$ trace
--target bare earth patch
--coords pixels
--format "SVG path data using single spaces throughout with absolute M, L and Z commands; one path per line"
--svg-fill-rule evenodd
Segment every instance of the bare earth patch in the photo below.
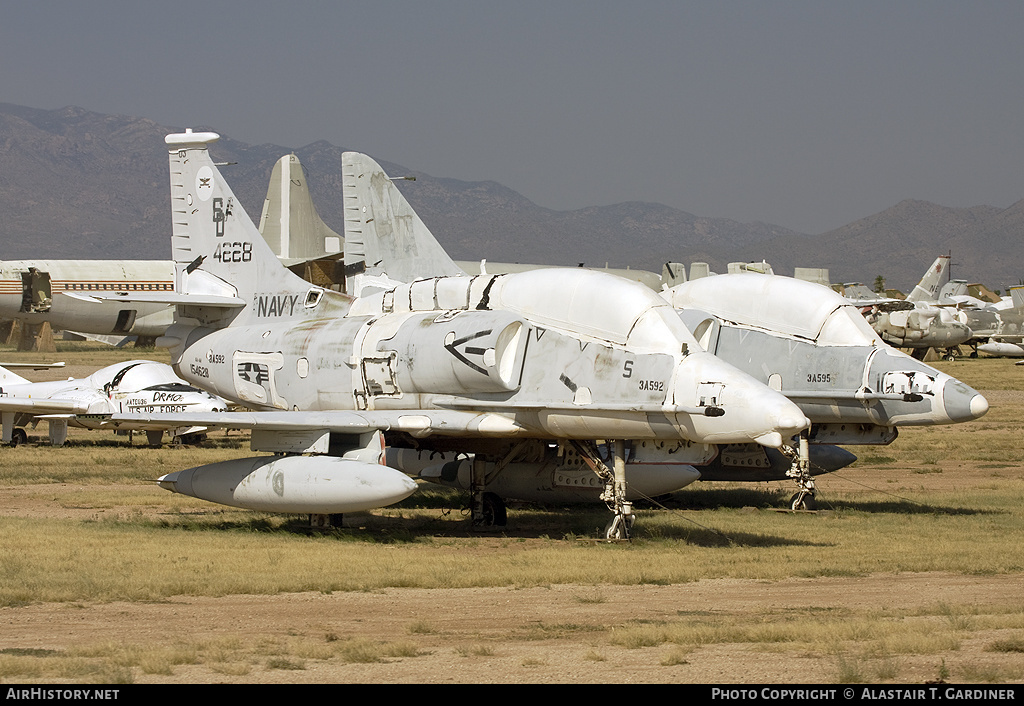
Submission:
M 61 650 L 111 641 L 138 645 L 188 643 L 240 635 L 245 640 L 304 640 L 321 644 L 331 640 L 413 643 L 419 654 L 366 664 L 307 659 L 299 670 L 256 667 L 242 676 L 220 675 L 205 665 L 176 666 L 171 675 L 136 674 L 138 683 L 281 683 L 326 682 L 443 683 L 617 683 L 670 682 L 707 683 L 818 683 L 836 680 L 836 657 L 825 654 L 796 654 L 748 644 L 720 644 L 694 650 L 676 664 L 662 664 L 678 648 L 668 645 L 632 649 L 609 644 L 608 627 L 638 621 L 677 620 L 683 612 L 701 611 L 756 620 L 764 611 L 803 611 L 810 608 L 844 608 L 884 612 L 945 603 L 1007 604 L 1020 602 L 1021 585 L 1019 576 L 980 577 L 926 573 L 844 578 L 801 579 L 772 582 L 721 579 L 674 586 L 555 586 L 529 589 L 491 588 L 431 590 L 391 589 L 378 592 L 176 599 L 162 603 L 48 604 L 0 609 L 0 629 L 5 647 Z M 996 657 L 983 649 L 990 640 L 976 637 L 948 655 L 908 658 L 901 666 L 899 682 L 934 680 L 942 660 L 954 674 L 960 662 L 976 665 Z

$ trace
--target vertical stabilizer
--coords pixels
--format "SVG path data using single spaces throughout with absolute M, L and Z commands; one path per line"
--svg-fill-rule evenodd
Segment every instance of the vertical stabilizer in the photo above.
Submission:
M 30 381 L 12 372 L 6 368 L 0 366 L 0 391 L 3 385 L 17 385 L 30 383 Z
M 950 260 L 950 256 L 946 255 L 938 257 L 907 297 L 907 301 L 936 302 L 941 288 L 947 280 Z
M 260 221 L 259 230 L 274 252 L 284 261 L 309 261 L 342 252 L 342 238 L 323 222 L 312 201 L 304 171 L 297 155 L 291 154 L 280 158 L 273 169 Z
M 358 283 L 353 280 L 361 274 L 377 277 L 385 277 L 398 282 L 409 282 L 424 277 L 457 276 L 466 274 L 452 261 L 378 163 L 364 154 L 347 152 L 343 154 L 343 193 L 345 216 L 345 262 L 347 274 L 347 292 L 358 292 Z
M 215 325 L 224 325 L 226 316 L 217 316 L 217 297 L 245 302 L 244 310 L 233 315 L 236 323 L 267 315 L 259 309 L 271 310 L 276 320 L 304 317 L 302 302 L 319 301 L 319 290 L 285 269 L 246 213 L 209 155 L 208 146 L 220 138 L 216 133 L 187 131 L 165 137 L 169 153 L 172 217 L 172 254 L 175 265 L 176 290 L 184 299 L 205 297 L 215 303 L 203 311 L 186 311 L 182 314 L 189 318 L 199 318 Z
M 687 281 L 685 266 L 683 263 L 671 262 L 666 262 L 663 266 L 661 277 L 663 286 L 670 288 Z
M 1009 292 L 1013 306 L 1016 309 L 1024 310 L 1024 286 L 1017 286 L 1015 287 L 1010 287 Z

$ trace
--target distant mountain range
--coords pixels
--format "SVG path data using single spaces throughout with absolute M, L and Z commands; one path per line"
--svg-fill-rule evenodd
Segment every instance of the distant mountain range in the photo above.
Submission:
M 725 272 L 727 262 L 768 260 L 779 274 L 792 274 L 795 266 L 828 268 L 833 282 L 863 281 L 871 284 L 879 274 L 892 286 L 908 291 L 937 256 L 952 251 L 955 277 L 983 282 L 999 290 L 1024 279 L 1024 200 L 1004 209 L 987 206 L 950 208 L 922 201 L 902 201 L 891 208 L 827 233 L 811 235 L 764 223 L 700 217 L 656 203 L 629 202 L 564 212 L 542 208 L 494 181 L 472 182 L 436 177 L 382 161 L 390 175 L 415 175 L 418 180 L 398 182 L 402 191 L 453 259 L 626 267 L 659 270 L 665 261 L 710 263 L 714 271 Z M 0 238 L 3 259 L 167 259 L 170 233 L 168 168 L 163 136 L 182 127 L 160 125 L 149 119 L 98 114 L 74 107 L 48 111 L 0 103 Z M 273 165 L 283 155 L 293 151 L 304 165 L 315 204 L 328 225 L 343 234 L 341 195 L 341 153 L 347 149 L 321 141 L 297 149 L 240 143 L 219 130 L 223 138 L 210 151 L 218 162 L 236 163 L 223 169 L 242 205 L 257 223 Z

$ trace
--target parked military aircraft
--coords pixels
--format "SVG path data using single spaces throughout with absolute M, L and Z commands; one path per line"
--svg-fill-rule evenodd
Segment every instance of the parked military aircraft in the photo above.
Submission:
M 24 425 L 41 420 L 48 421 L 50 444 L 58 447 L 66 441 L 68 425 L 90 429 L 112 429 L 107 416 L 115 412 L 213 412 L 227 409 L 227 402 L 186 384 L 166 364 L 142 360 L 134 360 L 104 367 L 86 378 L 34 383 L 0 366 L 0 418 L 2 422 L 2 441 L 15 446 L 28 440 Z M 185 437 L 202 433 L 206 428 L 156 422 L 121 425 L 120 429 L 145 431 L 151 445 L 157 445 L 166 430 L 176 436 Z
M 999 297 L 988 290 L 984 299 L 974 296 L 971 291 L 981 294 L 984 289 L 981 285 L 971 285 L 965 280 L 950 280 L 940 290 L 937 305 L 955 308 L 957 317 L 971 329 L 973 338 L 967 343 L 975 349 L 974 356 L 980 351 L 990 355 L 1006 355 L 1012 357 L 1017 355 L 1014 349 L 1024 342 L 1024 287 L 1011 287 L 1009 296 Z
M 979 351 L 993 354 L 997 351 L 1013 352 L 1005 343 L 1013 344 L 1024 340 L 1024 298 L 1013 291 L 1021 288 L 1011 288 L 1011 295 L 1001 298 L 980 285 L 972 285 L 965 280 L 950 278 L 950 255 L 940 255 L 908 297 L 918 307 L 936 307 L 948 319 L 954 319 L 969 329 L 971 334 L 965 343 L 975 349 L 971 356 L 976 356 Z M 980 347 L 987 344 L 984 350 Z
M 141 292 L 169 292 L 174 290 L 174 264 L 170 261 L 94 260 L 20 260 L 0 262 L 0 320 L 17 320 L 29 327 L 37 327 L 46 321 L 54 328 L 94 336 L 134 337 L 143 345 L 151 346 L 174 320 L 174 306 L 163 302 L 148 302 L 131 299 L 130 295 Z M 295 155 L 284 155 L 274 166 L 260 223 L 261 232 L 284 263 L 305 275 L 313 276 L 315 261 L 323 259 L 330 264 L 330 254 L 341 250 L 341 237 L 324 224 L 313 206 L 301 167 Z
M 794 400 L 813 424 L 802 436 L 801 442 L 851 445 L 892 443 L 899 427 L 955 423 L 973 420 L 987 412 L 988 404 L 983 396 L 960 381 L 885 344 L 848 300 L 822 285 L 781 276 L 740 274 L 691 281 L 672 288 L 666 295 L 704 348 Z M 808 507 L 813 503 L 814 487 L 807 463 L 793 473 L 801 489 L 792 501 L 794 508 Z
M 102 293 L 125 293 L 144 291 L 169 291 L 173 289 L 173 270 L 167 261 L 137 261 L 24 260 L 0 262 L 0 319 L 17 320 L 30 327 L 48 322 L 55 328 L 91 333 L 148 338 L 150 343 L 163 333 L 173 320 L 173 308 L 164 304 L 132 303 L 111 299 L 100 301 L 91 295 Z
M 790 458 L 757 445 L 723 447 L 714 458 L 694 462 L 704 480 L 775 480 L 794 477 L 800 489 L 792 501 L 795 510 L 814 505 L 814 475 L 843 467 L 855 458 L 834 444 L 887 444 L 896 438 L 897 426 L 951 423 L 976 418 L 988 409 L 984 397 L 957 380 L 886 345 L 848 301 L 823 285 L 771 274 L 766 262 L 757 267 L 737 267 L 738 274 L 698 277 L 663 293 L 703 348 L 792 399 L 813 423 Z M 373 262 L 373 266 L 352 268 L 351 292 L 372 285 L 393 272 L 410 279 L 453 271 L 454 266 L 428 230 L 377 164 L 362 154 L 343 154 L 347 241 L 358 248 L 355 253 L 346 252 L 346 262 Z M 468 487 L 468 461 L 453 463 L 453 457 L 433 454 L 395 452 L 397 466 L 439 483 Z M 514 487 L 507 491 L 513 498 L 523 491 Z
M 954 308 L 939 306 L 934 298 L 942 285 L 942 278 L 948 264 L 948 256 L 944 263 L 941 258 L 929 268 L 906 300 L 895 299 L 869 291 L 864 285 L 858 283 L 844 284 L 844 296 L 859 308 L 871 326 L 885 342 L 895 347 L 912 349 L 914 357 L 923 360 L 930 348 L 940 349 L 946 359 L 952 360 L 957 354 L 957 347 L 970 341 L 973 334 L 965 319 L 961 320 Z
M 487 478 L 550 445 L 573 449 L 604 481 L 604 498 L 615 511 L 607 535 L 626 537 L 633 520 L 626 484 L 627 445 L 644 461 L 686 466 L 709 455 L 708 445 L 753 442 L 777 448 L 809 423 L 794 403 L 700 348 L 669 305 L 644 285 L 581 268 L 471 277 L 449 274 L 395 284 L 385 272 L 350 296 L 310 285 L 283 268 L 240 206 L 207 152 L 215 132 L 168 135 L 177 293 L 142 295 L 143 300 L 176 303 L 178 319 L 165 336 L 177 373 L 206 389 L 262 411 L 219 415 L 114 415 L 114 421 L 160 420 L 253 428 L 253 449 L 294 454 L 274 461 L 243 459 L 164 476 L 162 484 L 196 496 L 246 507 L 323 515 L 349 511 L 348 496 L 362 491 L 360 506 L 385 505 L 413 492 L 408 475 L 380 464 L 380 432 L 387 434 L 387 446 L 473 453 L 474 516 L 482 518 Z M 391 183 L 373 171 L 346 174 L 346 179 L 368 179 L 371 189 L 384 190 Z M 389 214 L 361 210 L 346 217 L 366 225 Z M 610 467 L 595 446 L 606 439 Z

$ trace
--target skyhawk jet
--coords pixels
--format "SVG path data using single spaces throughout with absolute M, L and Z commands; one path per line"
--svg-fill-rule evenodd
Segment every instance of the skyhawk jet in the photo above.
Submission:
M 812 509 L 815 505 L 814 475 L 835 470 L 851 463 L 855 457 L 834 445 L 889 444 L 896 438 L 898 426 L 954 423 L 978 418 L 989 408 L 985 398 L 961 382 L 886 345 L 849 301 L 822 285 L 770 274 L 753 274 L 748 267 L 747 273 L 699 277 L 665 291 L 663 296 L 704 349 L 791 399 L 814 424 L 799 435 L 788 457 L 762 445 L 723 446 L 705 460 L 693 462 L 704 480 L 760 481 L 793 478 L 799 486 L 791 501 L 793 509 Z M 345 211 L 347 291 L 360 292 L 442 273 L 461 273 L 378 164 L 364 154 L 343 154 Z M 397 466 L 433 481 L 468 488 L 468 461 L 393 450 Z M 510 487 L 507 494 L 515 498 L 523 489 Z
M 602 497 L 614 511 L 606 536 L 627 537 L 634 518 L 626 481 L 630 462 L 677 466 L 684 482 L 693 479 L 692 464 L 713 455 L 716 444 L 754 443 L 777 448 L 810 424 L 795 403 L 701 349 L 669 304 L 643 285 L 600 272 L 578 269 L 549 269 L 502 275 L 463 276 L 456 270 L 425 279 L 372 276 L 352 296 L 309 284 L 282 267 L 229 188 L 207 152 L 217 134 L 188 132 L 168 136 L 176 293 L 142 297 L 177 305 L 177 321 L 163 338 L 177 372 L 188 381 L 259 412 L 215 415 L 114 415 L 114 421 L 135 422 L 148 419 L 253 428 L 253 449 L 286 455 L 243 459 L 171 473 L 160 480 L 164 487 L 221 503 L 270 511 L 333 514 L 389 504 L 409 495 L 416 486 L 405 473 L 381 464 L 381 432 L 389 447 L 473 453 L 474 518 L 483 519 L 487 478 L 554 451 L 570 452 L 602 479 Z M 346 218 L 368 224 L 387 215 L 360 209 Z M 361 174 L 375 190 L 391 184 L 375 173 Z
M 897 427 L 958 423 L 980 418 L 988 409 L 987 399 L 966 384 L 886 344 L 847 299 L 820 284 L 774 275 L 736 274 L 695 280 L 676 286 L 664 293 L 703 347 L 796 402 L 813 424 L 800 435 L 800 444 L 878 445 L 891 443 L 897 437 Z M 813 507 L 815 491 L 808 458 L 790 472 L 801 488 L 791 501 L 794 509 Z

